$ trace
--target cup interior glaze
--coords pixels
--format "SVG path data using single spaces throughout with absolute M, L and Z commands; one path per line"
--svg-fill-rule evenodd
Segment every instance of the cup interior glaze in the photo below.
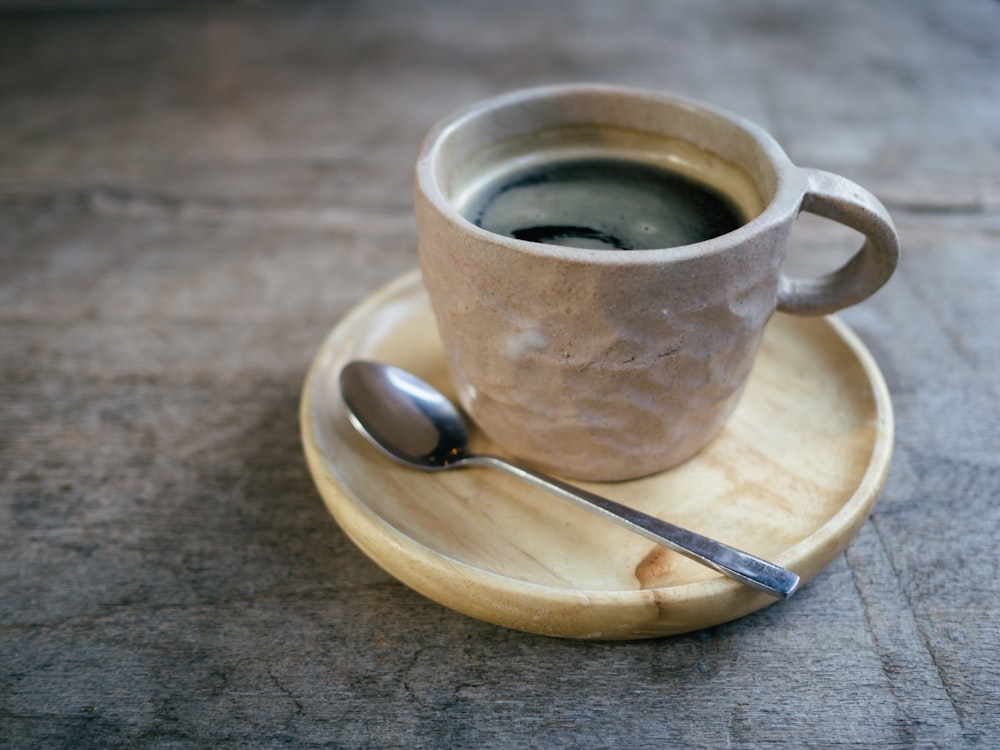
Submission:
M 553 87 L 516 92 L 467 109 L 443 125 L 427 139 L 418 170 L 419 186 L 458 222 L 468 222 L 462 214 L 471 197 L 499 175 L 536 163 L 572 158 L 610 156 L 651 164 L 705 182 L 732 199 L 748 222 L 770 218 L 765 211 L 779 195 L 783 171 L 793 167 L 779 146 L 765 131 L 740 117 L 672 96 L 599 85 L 578 85 Z

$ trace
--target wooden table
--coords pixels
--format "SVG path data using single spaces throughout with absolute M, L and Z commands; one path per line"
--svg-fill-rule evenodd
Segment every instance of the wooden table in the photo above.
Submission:
M 1000 509 L 1000 5 L 990 1 L 865 3 L 427 2 L 360 2 L 177 5 L 66 2 L 63 10 L 32 11 L 15 2 L 0 15 L 0 743 L 11 748 L 66 747 L 707 747 L 993 747 L 1000 736 Z M 740 112 L 772 131 L 797 163 L 843 173 L 879 194 L 899 224 L 904 254 L 898 273 L 877 296 L 842 315 L 873 351 L 893 394 L 897 426 L 896 454 L 882 498 L 850 548 L 793 599 L 732 623 L 673 638 L 624 643 L 559 640 L 498 628 L 452 612 L 405 588 L 366 559 L 333 523 L 309 478 L 300 444 L 297 406 L 305 370 L 326 333 L 352 305 L 416 265 L 410 169 L 424 131 L 446 111 L 503 90 L 566 79 L 604 81 L 673 91 Z M 853 249 L 854 238 L 817 218 L 796 229 L 797 263 L 827 267 Z

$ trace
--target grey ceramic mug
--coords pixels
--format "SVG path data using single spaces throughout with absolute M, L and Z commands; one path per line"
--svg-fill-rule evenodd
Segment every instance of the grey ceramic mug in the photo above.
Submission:
M 712 440 L 736 406 L 753 364 L 765 325 L 776 309 L 799 314 L 826 314 L 866 299 L 889 279 L 898 259 L 898 238 L 888 212 L 871 193 L 842 176 L 795 166 L 768 133 L 734 114 L 661 93 L 599 85 L 563 85 L 518 91 L 471 106 L 441 121 L 427 136 L 416 167 L 416 209 L 420 265 L 446 352 L 448 369 L 463 407 L 484 432 L 508 453 L 559 474 L 590 480 L 624 480 L 660 471 L 687 459 Z M 547 245 L 485 231 L 464 215 L 462 209 L 487 178 L 515 164 L 580 155 L 641 161 L 666 167 L 714 186 L 738 206 L 748 221 L 721 236 L 678 247 L 617 251 Z M 791 230 L 800 210 L 845 224 L 866 236 L 863 246 L 843 267 L 817 279 L 792 279 L 781 272 Z

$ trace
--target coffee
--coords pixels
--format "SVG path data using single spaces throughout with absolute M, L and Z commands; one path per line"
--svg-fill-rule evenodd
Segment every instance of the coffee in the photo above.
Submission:
M 483 184 L 462 210 L 466 218 L 489 231 L 528 241 L 582 248 L 628 250 L 674 247 L 696 243 L 728 233 L 746 222 L 741 212 L 731 199 L 707 184 L 663 167 L 627 159 L 583 156 L 523 166 Z

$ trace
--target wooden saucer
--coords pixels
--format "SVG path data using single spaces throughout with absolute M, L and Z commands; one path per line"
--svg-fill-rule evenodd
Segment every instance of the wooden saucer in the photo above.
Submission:
M 354 358 L 374 359 L 408 369 L 452 396 L 437 330 L 419 274 L 413 271 L 375 293 L 354 309 L 327 335 L 308 373 L 301 400 L 302 439 L 312 476 L 332 515 L 355 544 L 386 571 L 415 590 L 452 609 L 495 624 L 536 633 L 574 638 L 629 639 L 677 634 L 733 620 L 777 601 L 512 477 L 483 468 L 428 474 L 398 466 L 364 441 L 349 424 L 337 387 L 340 368 Z M 740 405 L 719 437 L 693 459 L 670 471 L 635 481 L 580 486 L 789 567 L 808 581 L 844 549 L 865 521 L 882 488 L 893 448 L 893 415 L 888 391 L 874 359 L 853 332 L 836 318 L 810 318 L 776 314 L 769 324 L 755 368 Z M 474 450 L 495 450 L 485 437 L 473 430 Z

